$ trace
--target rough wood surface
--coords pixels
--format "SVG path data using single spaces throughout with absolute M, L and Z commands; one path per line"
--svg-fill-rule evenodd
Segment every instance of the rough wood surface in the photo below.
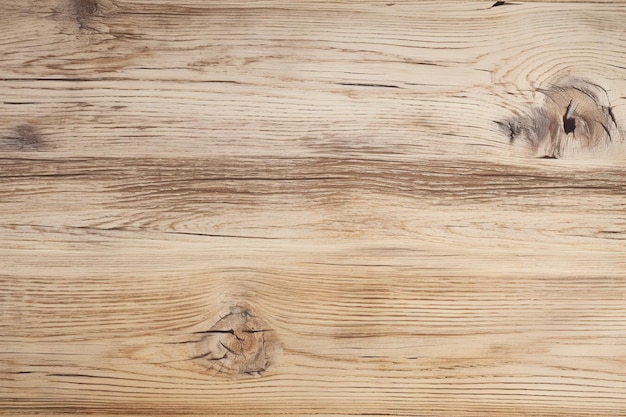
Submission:
M 0 0 L 0 414 L 280 415 L 516 416 L 626 415 L 626 177 L 624 143 L 626 120 L 626 2 L 516 2 L 294 1 Z

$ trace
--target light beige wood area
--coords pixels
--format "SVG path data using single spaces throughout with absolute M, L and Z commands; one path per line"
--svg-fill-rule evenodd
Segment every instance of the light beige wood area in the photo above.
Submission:
M 94 414 L 98 415 L 393 416 L 621 416 L 626 409 L 626 2 L 502 2 L 102 0 L 0 0 L 0 413 L 10 415 Z

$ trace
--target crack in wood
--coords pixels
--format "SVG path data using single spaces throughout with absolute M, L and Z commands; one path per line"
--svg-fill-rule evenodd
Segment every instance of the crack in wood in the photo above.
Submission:
M 384 88 L 393 88 L 398 89 L 403 88 L 396 85 L 388 84 L 366 83 L 357 83 L 343 82 L 339 82 L 338 85 L 347 86 L 363 87 Z

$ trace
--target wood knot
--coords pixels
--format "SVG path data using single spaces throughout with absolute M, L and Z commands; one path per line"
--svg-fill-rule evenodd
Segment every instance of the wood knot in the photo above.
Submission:
M 98 10 L 98 4 L 96 0 L 80 0 L 80 6 L 84 13 L 89 14 L 91 15 L 96 13 Z
M 257 376 L 262 374 L 272 363 L 280 346 L 274 333 L 263 320 L 255 315 L 248 309 L 238 306 L 231 309 L 230 313 L 218 320 L 210 330 L 199 332 L 204 335 L 196 344 L 196 354 L 194 360 L 218 374 L 223 375 L 230 375 Z
M 14 128 L 10 134 L 5 137 L 0 137 L 0 150 L 11 151 L 38 151 L 42 143 L 41 137 L 36 127 L 28 124 L 22 124 Z
M 556 158 L 607 147 L 612 143 L 621 142 L 623 136 L 613 113 L 606 90 L 596 84 L 578 79 L 569 79 L 548 88 L 538 90 L 543 96 L 540 103 L 530 108 L 527 113 L 498 123 L 506 132 L 512 144 L 522 146 L 538 157 L 549 158 Z
M 73 0 L 77 20 L 81 28 L 89 28 L 90 25 L 88 23 L 89 17 L 97 13 L 99 8 L 98 5 L 97 0 Z

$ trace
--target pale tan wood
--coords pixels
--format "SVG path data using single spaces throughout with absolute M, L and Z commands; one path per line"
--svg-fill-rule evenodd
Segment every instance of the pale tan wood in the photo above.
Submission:
M 624 415 L 626 411 L 626 180 L 623 128 L 626 123 L 626 2 L 519 2 L 493 7 L 494 2 L 220 1 L 1 1 L 0 46 L 0 414 L 240 415 L 457 415 Z M 612 143 L 553 159 L 539 159 L 528 149 L 510 145 L 505 123 L 530 117 L 546 102 L 545 90 L 569 78 L 599 86 L 614 117 Z

